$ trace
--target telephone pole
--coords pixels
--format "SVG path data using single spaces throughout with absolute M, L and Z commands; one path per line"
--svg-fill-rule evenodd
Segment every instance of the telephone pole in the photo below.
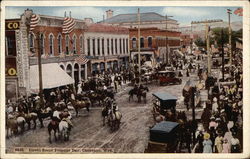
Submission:
M 230 9 L 227 9 L 228 17 L 228 24 L 229 38 L 229 63 L 231 66 L 232 62 L 232 38 L 231 33 L 232 35 L 231 24 L 230 15 L 232 14 Z
M 218 22 L 222 22 L 222 20 L 220 19 L 215 19 L 217 20 L 213 20 L 197 21 L 193 21 L 192 20 L 191 25 L 194 24 L 205 24 L 206 30 L 205 34 L 207 35 L 205 36 L 206 38 L 207 54 L 207 59 L 208 75 L 212 74 L 211 73 L 211 59 L 210 46 L 210 42 L 209 31 L 210 25 L 208 25 L 214 23 Z
M 141 71 L 141 59 L 140 55 L 141 57 L 140 52 L 140 46 L 141 48 L 140 43 L 140 10 L 138 7 L 138 62 L 139 68 L 138 66 L 139 70 L 139 85 L 141 82 L 141 77 L 140 79 Z

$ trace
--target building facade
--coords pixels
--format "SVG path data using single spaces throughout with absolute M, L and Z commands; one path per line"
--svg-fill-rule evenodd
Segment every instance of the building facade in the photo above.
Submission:
M 90 61 L 88 69 L 88 73 L 89 75 L 99 73 L 101 73 L 105 71 L 111 71 L 115 72 L 119 70 L 119 68 L 123 67 L 127 67 L 128 63 L 129 51 L 130 46 L 129 45 L 129 30 L 126 28 L 119 27 L 100 24 L 91 24 L 86 30 L 84 34 L 85 54 L 89 57 Z

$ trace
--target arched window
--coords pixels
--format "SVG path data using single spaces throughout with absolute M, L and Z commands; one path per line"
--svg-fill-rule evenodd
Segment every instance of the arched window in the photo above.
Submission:
M 73 53 L 76 54 L 77 53 L 76 46 L 77 41 L 76 40 L 76 36 L 74 34 L 73 39 Z
M 58 37 L 58 52 L 61 53 L 62 51 L 62 36 L 60 34 Z
M 68 63 L 66 70 L 67 74 L 72 77 L 72 66 L 69 64 Z
M 44 42 L 44 38 L 45 40 L 44 34 L 41 34 L 40 37 L 40 43 L 41 55 L 43 55 L 45 51 L 43 50 L 45 49 Z
M 49 39 L 49 54 L 52 55 L 54 51 L 52 50 L 54 49 L 53 44 L 53 36 L 54 35 L 50 34 Z
M 148 47 L 151 48 L 152 48 L 152 37 L 148 37 Z
M 34 35 L 35 34 L 31 33 L 29 35 L 29 44 L 30 50 L 34 48 Z
M 142 36 L 140 39 L 140 47 L 143 48 L 144 48 L 144 38 Z
M 136 38 L 133 38 L 132 41 L 132 48 L 135 49 L 136 47 Z
M 84 46 L 83 42 L 83 38 L 84 37 L 80 36 L 80 49 L 82 54 L 83 52 L 83 44 Z
M 65 42 L 66 52 L 67 56 L 69 53 L 69 36 L 66 36 Z

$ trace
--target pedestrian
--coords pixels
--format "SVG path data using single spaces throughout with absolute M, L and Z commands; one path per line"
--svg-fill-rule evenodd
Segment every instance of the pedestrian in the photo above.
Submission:
M 218 113 L 218 107 L 217 98 L 215 96 L 213 99 L 212 109 L 212 113 L 215 114 L 217 111 Z
M 219 135 L 215 138 L 215 152 L 218 153 L 222 153 L 223 147 L 222 148 L 223 141 L 222 132 L 220 131 L 219 130 L 217 134 Z
M 231 140 L 231 152 L 234 153 L 240 153 L 240 142 L 238 138 L 236 138 L 236 133 L 233 133 L 233 138 Z
M 210 134 L 208 133 L 204 133 L 203 149 L 203 153 L 212 153 L 212 141 L 210 139 Z
M 230 145 L 227 138 L 224 138 L 223 141 L 223 148 L 222 153 L 230 153 L 231 152 L 230 147 Z

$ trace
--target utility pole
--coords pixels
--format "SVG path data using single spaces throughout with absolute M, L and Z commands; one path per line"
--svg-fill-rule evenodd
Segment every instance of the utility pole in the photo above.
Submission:
M 228 17 L 228 24 L 229 38 L 229 63 L 231 66 L 232 62 L 232 35 L 231 37 L 232 32 L 231 28 L 230 15 L 232 14 L 230 9 L 227 9 Z
M 166 14 L 165 18 L 166 16 L 166 34 L 165 39 L 166 53 L 166 63 L 168 66 L 169 62 L 169 58 L 168 45 L 168 38 L 167 34 L 168 30 L 167 32 L 168 27 L 168 23 L 167 22 L 169 17 L 174 17 L 172 16 L 167 16 Z
M 207 52 L 207 59 L 208 75 L 212 74 L 211 73 L 211 58 L 210 49 L 210 45 L 209 30 L 209 26 L 210 28 L 209 24 L 219 22 L 224 22 L 220 19 L 215 19 L 217 20 L 213 20 L 197 21 L 192 21 L 191 24 L 205 24 L 206 28 L 206 33 L 205 31 L 206 36 Z
M 224 43 L 223 36 L 224 38 L 223 27 L 221 30 L 221 42 L 222 56 L 222 79 L 224 83 Z
M 140 55 L 141 57 L 140 52 L 140 46 L 141 48 L 140 43 L 140 10 L 138 7 L 138 62 L 139 68 L 138 66 L 139 70 L 139 85 L 141 82 L 141 77 L 140 79 L 141 71 L 141 59 Z
M 41 37 L 41 32 L 39 32 L 37 37 L 38 37 L 37 43 L 38 45 L 38 50 L 37 48 L 38 52 L 38 63 L 39 79 L 39 89 L 40 103 L 41 105 L 39 106 L 44 107 L 43 94 L 43 88 L 42 73 L 42 69 L 41 58 L 41 54 L 43 47 L 43 45 L 40 45 L 44 42 L 42 41 L 43 39 Z

